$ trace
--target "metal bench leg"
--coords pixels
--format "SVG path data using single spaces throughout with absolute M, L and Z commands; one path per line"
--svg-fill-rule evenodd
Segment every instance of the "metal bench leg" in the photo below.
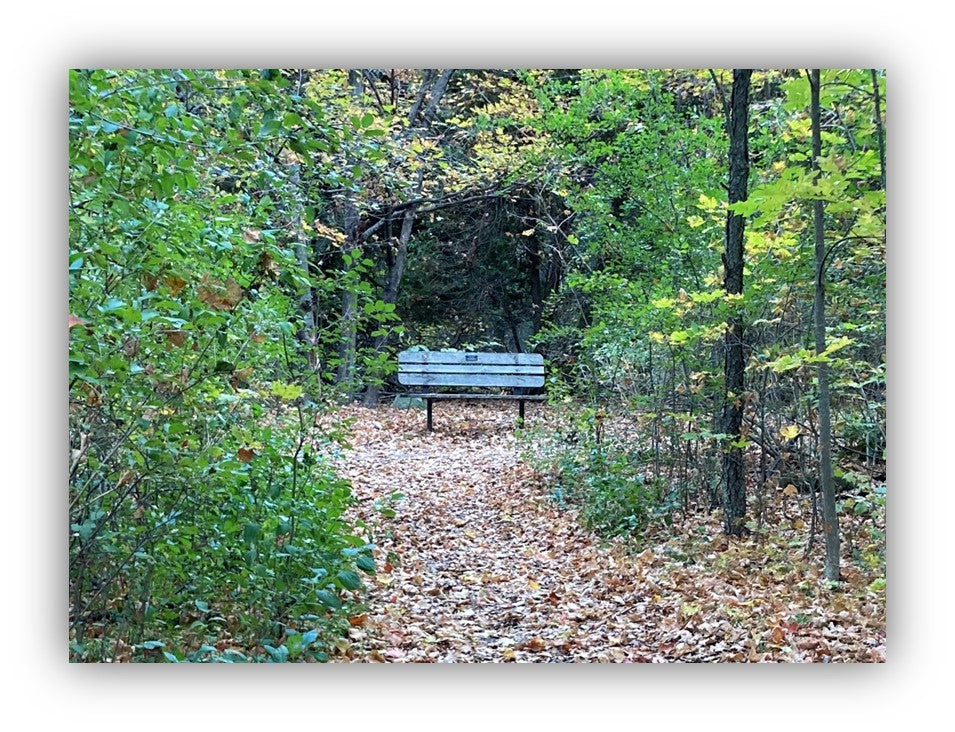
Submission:
M 432 400 L 427 398 L 427 427 L 428 431 L 433 431 L 432 414 Z
M 523 427 L 525 418 L 525 404 L 524 400 L 519 400 L 519 414 L 518 427 Z

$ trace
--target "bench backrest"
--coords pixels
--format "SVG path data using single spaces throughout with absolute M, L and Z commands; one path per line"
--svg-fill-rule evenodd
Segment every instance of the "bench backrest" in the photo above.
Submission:
M 542 387 L 545 381 L 543 358 L 540 354 L 508 353 L 409 351 L 402 351 L 398 357 L 399 367 L 398 382 L 405 385 L 436 386 L 507 387 Z

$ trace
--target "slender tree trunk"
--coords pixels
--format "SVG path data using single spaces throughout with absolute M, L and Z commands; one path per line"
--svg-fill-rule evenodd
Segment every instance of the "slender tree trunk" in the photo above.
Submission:
M 339 361 L 336 380 L 339 385 L 343 385 L 348 396 L 354 395 L 354 386 L 357 339 L 357 292 L 349 276 L 352 265 L 345 264 L 346 281 L 341 298 L 341 332 L 338 353 Z M 358 246 L 354 234 L 357 228 L 358 217 L 353 202 L 346 202 L 345 226 L 347 254 Z
M 540 246 L 536 236 L 532 236 L 527 243 L 528 264 L 527 269 L 529 279 L 533 329 L 534 335 L 540 331 L 542 324 L 542 316 L 544 295 L 541 280 L 541 257 Z
M 744 332 L 742 317 L 736 314 L 728 325 L 725 340 L 724 372 L 726 393 L 724 399 L 722 432 L 727 435 L 723 456 L 723 493 L 724 529 L 727 534 L 739 536 L 745 533 L 746 500 L 743 451 L 739 446 L 731 444 L 740 441 L 744 402 Z M 747 199 L 748 158 L 747 128 L 748 124 L 748 98 L 751 69 L 734 69 L 730 113 L 728 123 L 730 142 L 729 163 L 729 204 Z M 744 229 L 744 218 L 729 210 L 726 227 L 726 245 L 724 257 L 725 289 L 728 294 L 739 294 L 743 293 Z
M 409 113 L 409 126 L 413 126 L 415 123 L 427 92 L 434 80 L 434 70 L 430 69 L 426 69 L 416 98 Z
M 438 106 L 446 90 L 451 77 L 456 69 L 445 69 L 435 83 L 434 89 L 431 95 L 431 99 L 424 113 L 425 122 L 430 122 L 436 112 Z
M 881 105 L 881 97 L 880 93 L 877 73 L 876 69 L 870 69 L 873 87 L 875 112 L 875 121 L 880 154 L 881 186 L 884 191 L 886 188 L 886 163 L 884 130 L 882 122 Z
M 383 302 L 387 304 L 396 304 L 401 280 L 407 258 L 408 248 L 415 218 L 417 206 L 412 206 L 405 211 L 402 221 L 402 225 L 393 263 L 389 268 L 386 276 L 382 298 Z M 364 407 L 375 407 L 378 402 L 378 385 L 369 383 L 364 398 Z M 374 347 L 376 353 L 382 350 L 387 346 L 388 332 L 376 338 Z M 419 172 L 414 196 L 419 196 L 423 181 L 423 167 Z
M 838 581 L 840 577 L 840 542 L 838 520 L 836 512 L 832 468 L 829 374 L 828 363 L 821 361 L 817 364 L 818 396 L 820 483 L 823 502 L 823 529 L 826 547 L 825 574 L 830 581 Z M 821 354 L 826 348 L 825 301 L 825 273 L 824 202 L 820 197 L 813 200 L 813 212 L 816 276 L 814 306 L 814 324 L 816 353 Z M 813 155 L 812 166 L 817 182 L 821 174 L 819 164 L 821 152 L 820 105 L 820 73 L 818 69 L 813 69 L 810 76 L 812 139 Z
M 344 386 L 346 395 L 350 398 L 355 392 L 355 374 L 357 335 L 357 292 L 349 274 L 352 267 L 346 261 L 344 267 L 346 278 L 345 285 L 342 292 L 342 303 L 341 334 L 338 351 L 339 363 L 337 373 L 337 384 Z M 349 193 L 344 203 L 344 232 L 346 236 L 345 252 L 349 254 L 362 246 L 358 235 L 359 215 L 354 193 Z M 360 103 L 363 92 L 362 77 L 356 70 L 349 70 L 349 81 L 356 104 Z
M 318 338 L 318 304 L 315 288 L 311 286 L 312 278 L 308 248 L 302 222 L 302 216 L 301 205 L 298 205 L 293 216 L 292 229 L 295 236 L 295 250 L 297 262 L 309 284 L 307 288 L 300 297 L 299 304 L 303 318 L 303 326 L 299 333 L 299 340 L 305 345 L 307 361 L 310 369 L 317 374 L 320 370 L 317 348 Z M 290 177 L 293 184 L 297 186 L 300 182 L 300 171 L 299 164 L 294 164 Z

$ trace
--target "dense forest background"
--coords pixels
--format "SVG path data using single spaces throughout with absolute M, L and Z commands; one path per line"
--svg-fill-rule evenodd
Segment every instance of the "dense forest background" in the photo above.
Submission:
M 547 359 L 549 403 L 560 416 L 538 434 L 537 467 L 595 533 L 639 541 L 677 519 L 723 511 L 726 534 L 757 539 L 768 530 L 765 505 L 777 491 L 793 501 L 792 538 L 838 582 L 840 561 L 860 567 L 885 602 L 886 86 L 879 69 L 754 70 L 744 83 L 732 70 L 78 69 L 69 73 L 69 477 L 70 653 L 73 660 L 102 660 L 126 653 L 132 660 L 326 660 L 354 615 L 364 580 L 380 569 L 371 526 L 350 520 L 351 489 L 325 458 L 347 439 L 348 424 L 325 420 L 329 411 L 353 401 L 372 409 L 396 394 L 395 353 L 405 348 L 536 351 Z M 821 541 L 839 538 L 838 519 L 852 531 L 823 559 Z M 225 624 L 238 644 L 204 642 Z

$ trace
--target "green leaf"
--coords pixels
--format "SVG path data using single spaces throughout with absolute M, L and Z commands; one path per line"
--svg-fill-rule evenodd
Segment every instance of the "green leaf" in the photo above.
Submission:
M 264 649 L 269 653 L 273 662 L 279 663 L 283 663 L 287 661 L 289 657 L 289 650 L 284 644 L 276 648 L 269 645 L 263 645 Z
M 360 555 L 356 561 L 356 566 L 363 571 L 369 574 L 374 574 L 377 566 L 373 557 L 366 555 Z
M 292 384 L 288 384 L 281 382 L 273 382 L 271 386 L 271 393 L 275 396 L 288 401 L 293 401 L 301 396 L 304 392 L 301 386 Z
M 355 572 L 348 570 L 340 570 L 336 575 L 340 585 L 346 589 L 355 590 L 361 586 L 361 579 Z
M 342 605 L 341 601 L 337 594 L 330 590 L 326 589 L 321 589 L 316 592 L 316 597 L 320 602 L 328 607 L 335 609 L 341 609 Z
M 885 591 L 886 587 L 886 578 L 877 578 L 868 586 L 870 591 L 875 592 L 881 592 Z
M 243 539 L 245 543 L 250 544 L 255 542 L 259 537 L 261 533 L 261 525 L 255 522 L 249 522 L 244 525 L 243 532 Z
M 303 643 L 301 634 L 295 633 L 290 633 L 286 640 L 286 645 L 288 649 L 288 652 L 291 657 L 296 657 L 303 647 Z

